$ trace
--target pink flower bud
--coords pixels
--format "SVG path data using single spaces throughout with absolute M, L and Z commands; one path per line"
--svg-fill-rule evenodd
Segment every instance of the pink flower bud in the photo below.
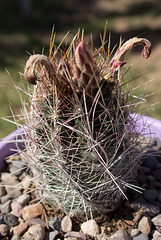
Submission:
M 85 41 L 81 41 L 76 48 L 74 52 L 74 64 L 73 68 L 74 74 L 74 83 L 80 88 L 84 87 L 83 88 L 88 89 L 94 85 L 95 87 L 96 83 L 96 79 L 98 74 L 97 66 L 93 58 L 90 48 Z

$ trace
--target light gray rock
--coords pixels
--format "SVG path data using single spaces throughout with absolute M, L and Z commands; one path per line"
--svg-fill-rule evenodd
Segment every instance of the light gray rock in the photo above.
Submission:
M 96 237 L 96 235 L 99 235 L 100 231 L 100 229 L 98 225 L 95 221 L 96 220 L 91 220 L 93 219 L 89 220 L 81 224 L 81 229 L 83 233 L 93 237 Z
M 137 236 L 141 233 L 140 232 L 136 227 L 136 229 L 132 229 L 131 232 L 131 234 L 130 234 L 132 238 Z
M 21 169 L 17 169 L 17 167 L 14 166 L 10 167 L 9 171 L 11 171 L 9 172 L 15 176 L 20 176 L 22 174 L 22 170 Z
M 30 194 L 24 194 L 20 195 L 17 199 L 17 202 L 21 203 L 22 205 L 26 205 L 30 200 L 31 197 Z
M 96 239 L 99 240 L 109 240 L 109 237 L 104 233 L 102 234 L 100 234 L 96 236 Z
M 17 180 L 17 177 L 13 175 L 9 174 L 11 173 L 6 172 L 2 172 L 1 174 L 1 178 L 2 182 L 4 185 L 9 184 L 13 185 Z
M 129 235 L 125 230 L 118 230 L 116 233 L 109 237 L 110 240 L 132 240 L 132 239 Z
M 8 235 L 9 231 L 9 227 L 5 224 L 0 224 L 0 237 L 4 237 Z
M 86 240 L 86 235 L 84 233 L 72 231 L 67 233 L 63 236 L 66 238 L 72 237 L 77 238 L 82 240 Z M 97 238 L 98 240 L 98 236 L 97 234 Z M 101 233 L 100 235 L 102 235 Z
M 153 238 L 155 238 L 160 237 L 161 239 L 161 233 L 160 232 L 156 230 L 152 230 L 151 234 Z
M 151 219 L 153 220 L 151 220 L 154 225 L 157 226 L 161 226 L 161 214 L 159 214 L 153 218 Z
M 36 224 L 36 225 L 31 226 L 26 233 L 22 236 L 21 240 L 43 240 L 45 236 L 45 231 L 44 226 L 43 228 L 40 224 Z
M 9 200 L 10 198 L 7 194 L 1 197 L 1 202 L 2 204 Z
M 8 214 L 11 210 L 11 200 L 8 200 L 8 201 L 2 204 L 1 203 L 0 209 L 2 214 L 3 213 Z
M 22 215 L 22 208 L 23 208 L 22 204 L 16 201 L 13 201 L 11 204 L 12 214 L 16 216 L 17 217 L 21 217 Z
M 70 217 L 68 216 L 66 216 L 62 219 L 61 224 L 61 228 L 63 232 L 68 232 L 72 231 L 72 222 Z
M 16 160 L 17 161 L 12 161 L 12 166 L 19 170 L 25 170 L 26 166 L 26 163 L 25 162 Z
M 137 236 L 132 239 L 134 240 L 149 240 L 149 239 L 146 235 L 142 233 L 143 234 L 140 234 Z M 120 238 L 120 240 L 121 240 L 121 239 Z
M 15 235 L 10 239 L 13 240 L 21 240 L 21 236 L 17 235 Z
M 56 236 L 60 233 L 56 230 L 55 231 L 49 232 L 49 240 L 55 240 Z
M 19 182 L 15 182 L 15 185 L 14 185 L 10 187 L 6 187 L 6 189 L 7 193 L 10 198 L 14 199 L 21 195 L 22 193 L 20 189 L 18 183 L 19 185 Z
M 0 186 L 0 197 L 4 196 L 6 193 L 6 191 L 5 186 Z
M 138 226 L 138 230 L 144 234 L 148 236 L 150 234 L 151 230 L 151 221 L 149 217 L 143 216 L 139 222 Z
M 34 224 L 39 224 L 43 226 L 44 227 L 46 227 L 46 223 L 42 220 L 39 218 L 31 218 L 33 219 L 29 219 L 24 222 L 29 226 L 36 225 Z

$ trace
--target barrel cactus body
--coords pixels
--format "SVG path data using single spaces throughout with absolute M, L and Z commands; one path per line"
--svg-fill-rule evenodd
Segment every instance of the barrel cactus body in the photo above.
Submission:
M 26 121 L 26 146 L 29 164 L 34 174 L 34 178 L 39 195 L 44 199 L 56 204 L 68 214 L 81 214 L 98 211 L 106 213 L 106 212 L 115 210 L 119 205 L 122 199 L 126 198 L 126 193 L 127 187 L 135 187 L 129 183 L 135 178 L 142 150 L 139 145 L 138 134 L 135 133 L 135 124 L 129 113 L 134 110 L 134 106 L 129 99 L 129 93 L 124 90 L 122 79 L 121 70 L 124 64 L 124 57 L 127 51 L 137 44 L 143 45 L 143 55 L 146 59 L 150 54 L 151 43 L 148 40 L 140 38 L 133 38 L 123 44 L 116 52 L 112 59 L 109 59 L 109 53 L 104 51 L 104 41 L 100 49 L 95 50 L 91 50 L 90 46 L 84 41 L 78 38 L 74 40 L 66 51 L 56 48 L 54 52 L 50 51 L 50 57 L 38 54 L 30 56 L 25 68 L 24 75 L 28 82 L 35 85 L 33 93 L 31 97 L 30 112 Z

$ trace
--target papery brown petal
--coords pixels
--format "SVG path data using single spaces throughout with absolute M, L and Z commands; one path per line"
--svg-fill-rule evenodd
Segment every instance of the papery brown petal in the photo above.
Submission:
M 31 55 L 26 63 L 26 65 L 24 71 L 24 76 L 27 82 L 32 83 L 30 84 L 36 85 L 37 81 L 39 80 L 37 74 L 37 65 L 40 64 L 44 65 L 49 75 L 51 75 L 53 70 L 52 67 L 51 61 L 46 57 L 46 56 L 38 54 L 34 54 L 36 55 Z

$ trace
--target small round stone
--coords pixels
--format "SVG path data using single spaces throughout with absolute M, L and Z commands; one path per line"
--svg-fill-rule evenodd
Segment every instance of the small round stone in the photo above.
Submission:
M 158 195 L 158 191 L 154 189 L 149 189 L 145 190 L 145 191 L 143 195 L 144 198 L 149 202 L 150 201 L 151 202 L 156 200 Z
M 42 214 L 44 210 L 43 205 L 39 203 L 40 204 L 34 204 L 27 206 L 22 209 L 22 216 L 24 220 L 28 220 L 29 219 L 34 218 Z
M 21 240 L 21 236 L 17 235 L 15 235 L 10 239 L 13 240 Z
M 0 186 L 0 197 L 4 196 L 6 194 L 6 190 L 4 186 Z
M 69 216 L 66 216 L 62 219 L 61 224 L 61 228 L 63 232 L 68 232 L 72 231 L 72 222 Z
M 15 176 L 20 176 L 22 174 L 22 170 L 20 169 L 18 169 L 14 166 L 12 166 L 9 170 L 11 171 L 9 172 Z
M 44 227 L 46 227 L 46 223 L 42 220 L 39 218 L 32 218 L 34 219 L 29 219 L 24 222 L 29 226 L 36 225 L 34 224 L 39 224 L 43 226 Z
M 159 163 L 156 157 L 152 156 L 146 156 L 143 161 L 143 166 L 145 166 L 151 169 L 151 170 L 155 169 L 155 166 Z
M 137 236 L 132 239 L 134 240 L 149 240 L 149 238 L 144 234 L 142 233 Z
M 156 181 L 157 181 L 161 182 L 161 169 L 155 169 L 157 170 L 153 171 L 153 175 Z
M 22 205 L 26 205 L 30 200 L 31 197 L 30 194 L 24 194 L 20 195 L 17 199 L 17 202 L 21 203 Z
M 12 214 L 9 214 L 4 216 L 4 220 L 5 224 L 6 224 L 10 227 L 11 227 L 15 226 L 19 224 L 18 218 Z
M 36 224 L 36 225 L 31 226 L 26 233 L 22 236 L 21 240 L 31 239 L 38 240 L 44 240 L 45 235 L 45 231 L 44 226 L 43 228 L 40 224 Z
M 5 236 L 7 236 L 9 232 L 9 227 L 5 224 L 0 224 L 0 237 Z
M 19 235 L 20 236 L 24 233 L 25 233 L 28 227 L 28 225 L 27 224 L 22 222 L 23 223 L 21 223 L 13 228 L 13 231 L 14 235 Z
M 132 238 L 138 236 L 140 232 L 137 228 L 136 229 L 132 229 L 131 232 L 131 234 L 130 234 Z
M 50 231 L 49 234 L 49 240 L 55 240 L 56 236 L 60 233 L 56 230 L 54 231 Z
M 2 204 L 1 203 L 0 209 L 2 214 L 3 213 L 8 214 L 11 210 L 11 201 L 9 198 L 9 200 Z
M 151 224 L 152 226 L 151 222 L 150 218 L 149 218 L 145 216 L 143 216 L 139 222 L 138 226 L 138 230 L 148 236 L 150 234 L 151 230 Z
M 50 218 L 49 222 L 48 222 L 50 227 L 54 230 L 60 231 L 61 227 L 61 219 L 56 217 L 57 216 Z
M 20 203 L 16 201 L 15 201 L 11 203 L 11 207 L 13 215 L 15 215 L 17 217 L 21 217 L 22 215 L 22 207 L 21 203 Z
M 89 220 L 81 224 L 81 229 L 83 233 L 89 235 L 93 237 L 96 237 L 96 235 L 99 235 L 100 231 L 100 229 L 98 225 L 95 221 L 96 220 L 90 219 L 92 220 Z
M 0 224 L 4 224 L 4 219 L 3 219 L 5 214 L 1 213 L 0 214 Z

